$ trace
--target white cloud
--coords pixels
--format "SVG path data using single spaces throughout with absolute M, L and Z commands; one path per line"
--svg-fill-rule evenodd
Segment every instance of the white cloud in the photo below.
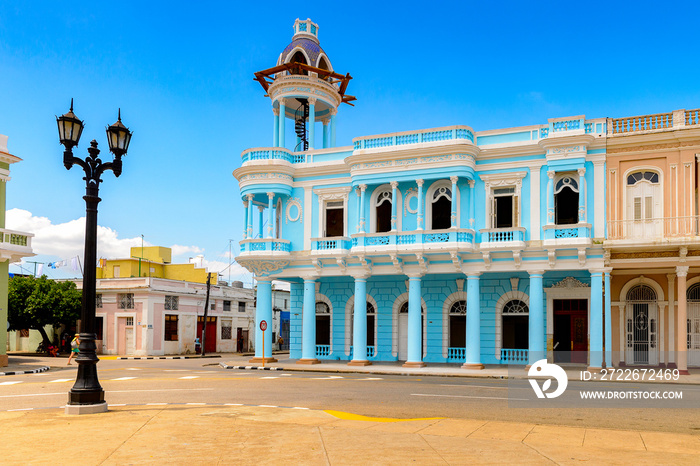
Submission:
M 14 208 L 6 212 L 6 227 L 10 229 L 33 233 L 32 246 L 33 251 L 38 255 L 54 256 L 63 259 L 78 256 L 82 257 L 84 249 L 85 217 L 58 224 L 54 224 L 46 217 L 33 216 L 30 211 Z M 98 225 L 97 231 L 98 237 L 98 257 L 113 258 L 129 257 L 130 247 L 141 246 L 141 237 L 119 239 L 117 231 Z

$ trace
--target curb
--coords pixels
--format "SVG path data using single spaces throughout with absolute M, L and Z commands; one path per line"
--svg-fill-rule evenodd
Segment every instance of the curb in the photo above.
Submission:
M 248 366 L 230 366 L 224 363 L 219 363 L 220 366 L 225 369 L 229 369 L 252 370 L 260 370 L 281 371 L 285 369 L 280 367 L 276 367 Z
M 25 374 L 29 374 L 45 372 L 49 370 L 49 366 L 45 366 L 32 370 L 20 371 L 0 372 L 0 376 L 20 375 Z
M 175 359 L 196 359 L 217 358 L 221 358 L 221 355 L 216 355 L 212 356 L 203 356 L 205 357 L 199 356 L 155 356 L 133 357 L 116 357 L 115 360 L 145 360 L 166 359 L 170 360 Z

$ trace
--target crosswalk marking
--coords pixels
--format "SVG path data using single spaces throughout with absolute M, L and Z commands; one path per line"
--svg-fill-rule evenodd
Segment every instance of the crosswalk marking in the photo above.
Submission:
M 49 383 L 54 383 L 67 382 L 75 380 L 73 379 L 56 379 L 48 382 Z
M 195 379 L 200 377 L 198 376 L 184 376 L 182 377 L 178 378 L 180 379 Z
M 10 381 L 6 382 L 1 382 L 0 385 L 10 385 L 22 383 L 22 381 Z
M 116 381 L 131 380 L 137 378 L 135 377 L 121 377 L 119 378 L 112 379 L 110 380 Z

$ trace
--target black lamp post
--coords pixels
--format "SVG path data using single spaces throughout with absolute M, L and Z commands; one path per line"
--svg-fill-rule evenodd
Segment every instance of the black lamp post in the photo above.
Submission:
M 118 178 L 122 171 L 122 156 L 126 155 L 132 134 L 121 122 L 119 110 L 118 121 L 106 129 L 109 147 L 115 158 L 113 162 L 103 163 L 99 156 L 100 151 L 96 140 L 91 140 L 91 147 L 87 149 L 89 154 L 84 160 L 73 156 L 72 149 L 78 144 L 84 125 L 73 113 L 73 100 L 71 100 L 71 107 L 69 112 L 57 118 L 60 143 L 65 146 L 64 157 L 64 166 L 68 169 L 77 164 L 85 171 L 86 191 L 84 198 L 86 205 L 86 227 L 84 253 L 85 268 L 83 282 L 80 341 L 79 354 L 76 360 L 78 367 L 77 379 L 69 394 L 69 399 L 65 413 L 74 414 L 105 412 L 108 406 L 104 400 L 104 392 L 98 381 L 96 365 L 98 361 L 95 342 L 96 270 L 97 226 L 97 208 L 100 201 L 98 194 L 102 173 L 111 169 Z

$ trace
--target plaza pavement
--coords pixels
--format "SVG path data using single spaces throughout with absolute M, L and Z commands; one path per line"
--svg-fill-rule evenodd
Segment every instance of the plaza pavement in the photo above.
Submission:
M 71 416 L 58 409 L 0 412 L 0 423 L 3 427 L 3 464 L 182 464 L 192 465 L 217 464 L 480 464 L 571 464 L 583 461 L 599 464 L 696 464 L 700 453 L 700 437 L 694 435 L 539 425 L 526 423 L 437 418 L 429 419 L 399 419 L 371 418 L 329 411 L 249 406 L 211 405 L 206 406 L 170 405 L 164 407 L 148 406 L 111 407 L 107 413 Z

